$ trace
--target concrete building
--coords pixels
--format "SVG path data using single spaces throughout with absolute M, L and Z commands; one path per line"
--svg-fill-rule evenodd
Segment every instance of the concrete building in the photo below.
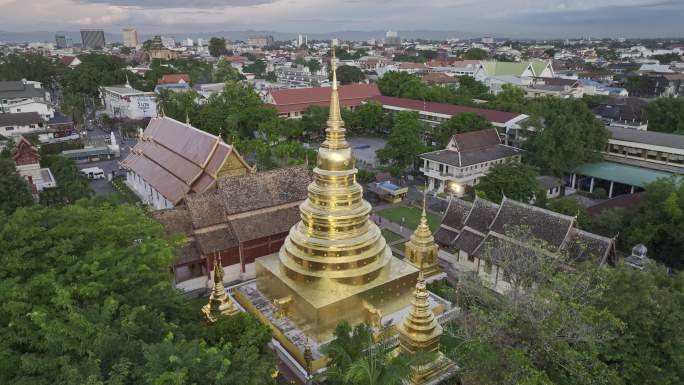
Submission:
M 230 175 L 241 175 L 251 172 L 252 168 L 246 163 L 233 147 L 223 142 L 220 138 L 183 123 L 167 117 L 153 118 L 136 144 L 121 165 L 128 173 L 126 182 L 142 201 L 156 210 L 175 207 L 191 194 L 204 192 L 215 187 L 217 178 Z
M 85 50 L 100 50 L 104 49 L 105 45 L 105 37 L 103 29 L 81 29 L 80 31 L 82 42 L 82 48 Z
M 397 32 L 390 30 L 386 32 L 386 35 L 384 40 L 384 44 L 387 45 L 392 46 L 396 46 L 401 45 L 401 39 Z
M 122 30 L 123 36 L 123 45 L 126 47 L 131 48 L 135 48 L 139 45 L 138 34 L 136 29 L 132 28 L 126 28 Z
M 465 186 L 475 186 L 482 177 L 486 175 L 490 167 L 494 165 L 509 162 L 520 162 L 522 155 L 522 150 L 501 144 L 500 138 L 496 129 L 492 128 L 467 133 L 457 134 L 453 136 L 446 149 L 425 153 L 418 156 L 423 160 L 423 165 L 420 169 L 428 181 L 428 191 L 447 192 L 460 197 L 465 193 Z
M 138 120 L 157 116 L 157 106 L 155 92 L 145 92 L 134 89 L 128 84 L 121 86 L 106 86 L 100 87 L 100 96 L 106 112 L 110 117 L 117 118 L 124 118 L 134 120 Z
M 273 44 L 274 40 L 273 36 L 268 35 L 270 36 L 253 36 L 248 38 L 246 43 L 250 46 L 257 47 L 261 48 L 262 47 L 268 46 Z
M 68 48 L 67 45 L 67 41 L 65 35 L 55 35 L 55 48 L 57 49 L 61 49 Z
M 278 66 L 275 70 L 277 82 L 293 88 L 310 87 L 320 87 L 329 85 L 329 80 L 327 74 L 321 71 L 313 74 L 307 67 L 299 66 L 295 68 L 284 66 Z
M 50 93 L 42 87 L 41 83 L 33 81 L 22 80 L 20 81 L 0 81 L 0 113 L 37 112 L 46 121 L 54 116 L 54 110 L 50 102 Z
M 17 136 L 20 135 L 41 132 L 45 131 L 46 128 L 45 121 L 37 112 L 20 112 L 18 113 L 11 113 L 0 114 L 0 135 L 7 137 Z

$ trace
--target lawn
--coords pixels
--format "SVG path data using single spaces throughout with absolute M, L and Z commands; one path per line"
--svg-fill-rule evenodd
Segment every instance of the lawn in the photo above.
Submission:
M 407 228 L 414 229 L 418 226 L 420 220 L 421 212 L 419 208 L 399 206 L 400 207 L 394 207 L 379 211 L 378 215 L 397 224 L 402 225 L 402 218 L 404 218 L 403 226 Z M 428 224 L 433 233 L 439 226 L 441 221 L 440 217 L 431 213 L 427 213 Z
M 388 244 L 392 243 L 398 240 L 403 238 L 402 236 L 392 231 L 387 229 L 384 229 L 381 231 L 383 236 L 386 240 Z

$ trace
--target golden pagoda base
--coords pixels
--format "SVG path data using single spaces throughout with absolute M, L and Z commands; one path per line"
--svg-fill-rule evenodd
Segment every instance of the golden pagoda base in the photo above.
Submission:
M 457 366 L 441 352 L 438 352 L 438 355 L 434 361 L 428 364 L 417 367 L 413 367 L 413 372 L 411 377 L 407 384 L 414 385 L 430 385 L 440 383 L 456 375 Z
M 381 317 L 393 313 L 409 306 L 412 298 L 411 294 L 418 276 L 418 270 L 411 265 L 392 256 L 389 263 L 380 271 L 380 275 L 370 282 L 362 285 L 353 285 L 343 284 L 328 278 L 320 278 L 313 282 L 300 282 L 292 280 L 281 269 L 278 253 L 256 259 L 257 288 L 263 295 L 271 300 L 292 297 L 287 309 L 287 317 L 310 337 L 317 341 L 324 341 L 332 338 L 335 327 L 342 321 L 348 321 L 352 326 L 364 322 L 373 324 L 373 312 Z

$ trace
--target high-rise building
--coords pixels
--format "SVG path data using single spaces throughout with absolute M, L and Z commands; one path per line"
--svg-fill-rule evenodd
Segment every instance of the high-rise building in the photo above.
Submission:
M 123 30 L 123 46 L 131 48 L 135 48 L 139 45 L 137 30 L 133 28 L 126 28 L 124 29 Z
M 249 37 L 247 41 L 247 44 L 251 46 L 258 47 L 263 47 L 271 45 L 275 42 L 273 36 L 268 35 L 270 36 L 257 36 Z
M 401 39 L 396 31 L 392 31 L 390 30 L 386 32 L 385 42 L 384 40 L 385 45 L 400 45 L 401 43 Z
M 298 47 L 305 46 L 308 44 L 308 37 L 305 35 L 299 34 L 298 37 Z
M 60 49 L 67 48 L 67 43 L 65 35 L 56 35 L 55 38 L 55 48 Z
M 82 29 L 80 31 L 82 42 L 82 48 L 88 50 L 102 50 L 105 46 L 105 40 L 104 31 L 101 29 Z

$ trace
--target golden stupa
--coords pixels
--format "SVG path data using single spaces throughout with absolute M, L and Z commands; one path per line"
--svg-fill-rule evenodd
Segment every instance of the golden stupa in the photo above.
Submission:
M 300 205 L 301 221 L 292 227 L 279 253 L 256 259 L 256 289 L 276 307 L 279 317 L 285 316 L 309 337 L 319 342 L 329 339 L 338 323 L 346 319 L 352 325 L 364 322 L 377 326 L 384 316 L 409 306 L 418 271 L 415 267 L 394 257 L 380 230 L 369 218 L 372 206 L 362 198 L 363 189 L 356 181 L 357 171 L 351 149 L 345 138 L 344 124 L 341 118 L 333 46 L 331 99 L 325 139 L 318 151 L 313 183 L 308 186 L 308 198 Z M 240 302 L 246 301 L 243 296 L 237 296 Z M 247 308 L 253 308 L 248 304 L 243 304 Z
M 413 265 L 422 270 L 426 278 L 434 277 L 442 272 L 438 264 L 438 247 L 435 242 L 432 234 L 428 225 L 426 213 L 426 197 L 424 193 L 423 202 L 423 209 L 419 225 L 411 236 L 409 241 L 405 243 L 405 252 L 406 260 Z
M 209 323 L 213 323 L 222 315 L 234 315 L 240 311 L 233 302 L 226 292 L 223 281 L 223 270 L 219 257 L 214 257 L 214 261 L 213 265 L 214 271 L 214 284 L 208 303 L 202 308 L 202 312 Z
M 399 337 L 399 346 L 396 352 L 416 353 L 420 352 L 433 353 L 437 356 L 427 364 L 413 367 L 412 376 L 410 382 L 417 385 L 436 383 L 452 375 L 455 368 L 454 363 L 439 351 L 441 337 L 443 330 L 437 321 L 433 312 L 430 308 L 429 297 L 423 272 L 421 269 L 415 289 L 411 309 L 404 321 L 396 326 Z

